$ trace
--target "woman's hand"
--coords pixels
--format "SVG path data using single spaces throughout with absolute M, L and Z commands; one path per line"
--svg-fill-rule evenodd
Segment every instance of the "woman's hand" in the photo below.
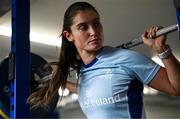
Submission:
M 142 35 L 143 40 L 144 44 L 145 44 L 151 48 L 158 53 L 164 52 L 166 48 L 166 36 L 164 35 L 162 35 L 156 38 L 156 33 L 160 28 L 161 27 L 153 26 L 146 30 Z

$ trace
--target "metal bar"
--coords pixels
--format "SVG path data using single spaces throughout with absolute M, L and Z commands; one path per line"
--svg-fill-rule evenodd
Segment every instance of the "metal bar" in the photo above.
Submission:
M 14 59 L 14 64 L 13 68 L 14 68 L 13 78 L 11 81 L 11 99 L 10 104 L 11 102 L 10 111 L 10 118 L 14 119 L 17 118 L 29 118 L 30 116 L 30 111 L 26 101 L 30 93 L 30 43 L 29 39 L 30 11 L 30 0 L 12 0 L 12 33 L 11 52 L 13 53 Z
M 128 42 L 121 45 L 117 46 L 117 48 L 130 48 L 138 45 L 143 44 L 143 42 L 142 37 L 140 37 L 135 39 L 134 39 Z M 174 25 L 173 25 L 160 29 L 161 30 L 157 31 L 156 36 L 157 37 L 161 35 L 170 33 L 175 31 L 178 30 L 178 24 Z

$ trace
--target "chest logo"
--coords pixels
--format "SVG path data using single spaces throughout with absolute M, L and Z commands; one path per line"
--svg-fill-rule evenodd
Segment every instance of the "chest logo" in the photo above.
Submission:
M 88 98 L 92 97 L 92 93 L 93 94 L 91 89 L 85 91 L 85 96 Z

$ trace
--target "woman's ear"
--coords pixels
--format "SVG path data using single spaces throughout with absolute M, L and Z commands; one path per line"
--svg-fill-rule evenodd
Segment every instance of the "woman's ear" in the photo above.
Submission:
M 72 34 L 67 31 L 63 31 L 63 35 L 69 40 L 67 41 L 73 42 Z

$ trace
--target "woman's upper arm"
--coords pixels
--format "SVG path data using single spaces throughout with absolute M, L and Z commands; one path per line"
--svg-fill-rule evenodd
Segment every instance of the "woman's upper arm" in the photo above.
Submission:
M 165 68 L 161 67 L 153 79 L 148 85 L 153 88 L 163 92 L 166 93 L 170 94 L 171 95 L 176 95 L 176 91 L 175 90 L 171 84 L 170 82 Z

